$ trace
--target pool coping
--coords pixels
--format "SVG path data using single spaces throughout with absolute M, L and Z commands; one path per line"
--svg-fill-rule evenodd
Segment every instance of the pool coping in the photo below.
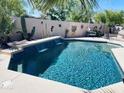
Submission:
M 15 53 L 22 51 L 23 51 L 23 48 L 26 47 L 30 46 L 31 45 L 37 44 L 43 42 L 44 42 L 55 39 L 61 38 L 65 40 L 82 40 L 86 41 L 99 42 L 104 42 L 114 44 L 120 45 L 124 47 L 124 42 L 121 41 L 109 40 L 101 38 L 63 38 L 59 36 L 54 36 L 56 37 L 52 37 L 39 40 L 31 41 L 26 42 L 26 43 L 21 45 L 20 47 L 19 45 L 19 50 L 8 50 L 10 49 L 6 50 L 1 50 L 1 54 L 0 55 L 1 55 L 3 56 L 2 61 L 4 62 L 0 62 L 0 72 L 2 75 L 4 71 L 5 76 L 7 75 L 5 74 L 12 73 L 13 76 L 15 73 L 19 74 L 18 73 L 22 75 L 23 76 L 25 77 L 23 78 L 30 78 L 33 76 L 29 75 L 25 75 L 24 73 L 15 72 L 8 70 L 8 67 L 11 57 L 12 54 Z M 124 63 L 124 57 L 123 59 L 122 55 L 124 52 L 124 48 L 115 48 L 117 49 L 112 49 L 112 51 L 119 64 L 123 70 L 124 72 L 124 65 L 123 61 Z M 82 91 L 81 91 L 81 93 L 84 91 L 88 91 L 87 90 L 80 88 L 75 87 L 70 85 L 67 85 L 72 87 L 72 90 L 74 89 L 73 88 L 78 89 L 76 90 L 84 90 Z M 53 82 L 54 82 L 58 85 L 60 85 L 60 84 L 58 81 L 57 84 L 54 80 Z M 32 81 L 39 79 L 34 77 L 33 79 L 35 79 Z M 120 53 L 121 53 L 120 55 L 116 55 Z M 73 93 L 75 93 L 77 92 L 75 92 L 73 91 L 72 92 Z M 80 92 L 80 91 L 78 92 L 77 93 L 80 93 Z M 64 86 L 67 84 L 63 85 Z M 3 91 L 2 93 L 4 93 Z M 14 93 L 16 93 L 15 91 Z M 5 64 L 2 64 L 3 63 Z M 26 80 L 25 81 L 26 83 Z
M 2 69 L 8 69 L 9 63 L 10 63 L 10 60 L 13 54 L 18 53 L 18 52 L 22 52 L 25 47 L 33 46 L 34 45 L 39 43 L 42 43 L 47 41 L 47 42 L 51 40 L 55 40 L 55 39 L 63 38 L 59 36 L 54 36 L 54 37 L 45 38 L 45 39 L 39 39 L 39 40 L 27 41 L 25 43 L 18 45 L 16 47 L 18 47 L 18 49 L 3 49 L 3 50 L 0 50 L 0 54 L 4 57 L 2 58 L 0 60 L 2 60 L 2 62 L 0 62 L 0 66 Z M 8 55 L 8 57 L 5 56 Z M 8 58 L 6 59 L 6 58 Z M 8 59 L 8 60 L 7 60 Z M 6 64 L 6 65 L 5 65 Z

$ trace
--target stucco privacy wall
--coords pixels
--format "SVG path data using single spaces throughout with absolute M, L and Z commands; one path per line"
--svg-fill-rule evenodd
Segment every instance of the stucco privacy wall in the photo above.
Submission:
M 67 37 L 79 37 L 83 36 L 81 37 L 85 36 L 85 34 L 88 29 L 89 26 L 92 30 L 94 26 L 97 26 L 98 30 L 99 29 L 101 25 L 102 27 L 101 31 L 105 31 L 107 30 L 104 24 L 93 24 L 85 23 L 73 22 L 59 21 L 45 20 L 33 18 L 26 18 L 26 24 L 28 32 L 31 32 L 32 29 L 35 25 L 36 32 L 35 30 L 35 34 L 33 38 L 38 39 L 38 38 L 42 38 L 50 36 L 55 36 L 59 35 L 60 36 L 65 37 L 65 33 L 67 29 L 69 31 L 67 35 Z M 14 30 L 17 31 L 22 31 L 21 22 L 21 18 L 19 17 L 14 17 L 15 21 L 15 26 Z M 71 30 L 74 28 L 76 27 L 76 30 L 74 31 Z

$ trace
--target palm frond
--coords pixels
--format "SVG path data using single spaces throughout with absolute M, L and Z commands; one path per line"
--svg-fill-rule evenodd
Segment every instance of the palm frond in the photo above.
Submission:
M 28 2 L 34 6 L 36 1 L 40 1 L 40 4 L 39 2 L 41 9 L 46 10 L 47 10 L 55 6 L 62 6 L 63 7 L 67 5 L 70 0 L 28 0 Z M 94 9 L 93 8 L 98 6 L 98 1 L 96 0 L 78 0 L 76 1 L 80 1 L 82 8 L 82 9 L 86 10 L 90 9 Z

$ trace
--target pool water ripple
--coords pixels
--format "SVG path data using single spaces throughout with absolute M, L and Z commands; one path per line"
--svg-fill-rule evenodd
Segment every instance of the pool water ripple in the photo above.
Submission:
M 120 46 L 111 45 L 113 44 L 101 43 L 86 42 L 76 41 L 65 41 L 65 42 L 53 48 L 47 50 L 47 51 L 39 53 L 40 54 L 31 55 L 30 58 L 32 59 L 26 58 L 28 57 L 23 58 L 23 60 L 18 64 L 23 64 L 23 73 L 25 73 L 37 76 L 43 78 L 52 80 L 75 86 L 78 87 L 88 89 L 94 89 L 98 88 L 115 83 L 121 81 L 122 78 L 120 73 L 115 63 L 116 62 L 112 55 L 111 50 L 111 48 L 117 48 Z

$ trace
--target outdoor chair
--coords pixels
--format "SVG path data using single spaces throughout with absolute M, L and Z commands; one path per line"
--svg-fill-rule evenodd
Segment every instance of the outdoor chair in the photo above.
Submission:
M 96 37 L 96 32 L 94 31 L 87 31 L 86 34 L 87 37 Z

